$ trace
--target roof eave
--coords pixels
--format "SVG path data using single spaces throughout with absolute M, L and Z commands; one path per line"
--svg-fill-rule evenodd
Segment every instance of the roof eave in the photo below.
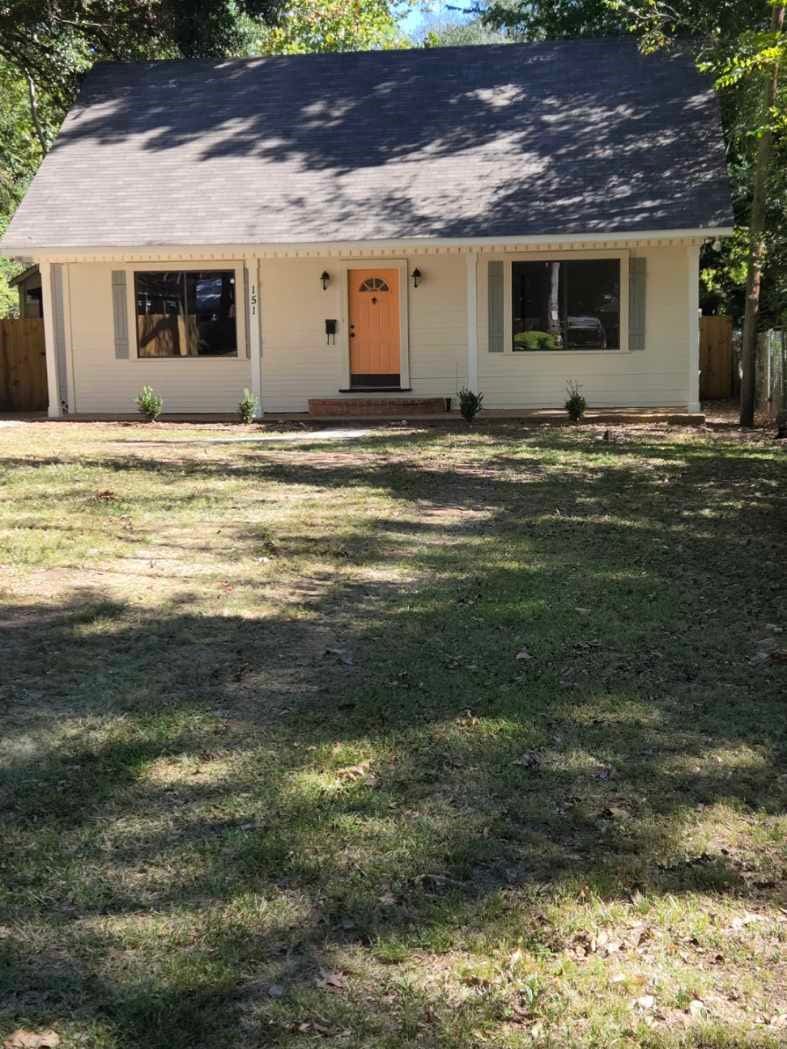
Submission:
M 206 244 L 197 242 L 176 244 L 152 243 L 106 245 L 43 245 L 21 244 L 8 240 L 0 241 L 0 252 L 8 257 L 31 259 L 52 258 L 59 256 L 78 257 L 116 256 L 147 254 L 200 254 L 204 257 L 228 253 L 240 256 L 303 254 L 325 255 L 345 252 L 405 250 L 415 252 L 439 249 L 458 249 L 490 251 L 540 245 L 630 243 L 684 240 L 691 241 L 720 238 L 733 235 L 733 226 L 708 226 L 659 230 L 619 231 L 517 235 L 498 237 L 442 238 L 401 238 L 359 241 L 271 242 L 227 243 Z

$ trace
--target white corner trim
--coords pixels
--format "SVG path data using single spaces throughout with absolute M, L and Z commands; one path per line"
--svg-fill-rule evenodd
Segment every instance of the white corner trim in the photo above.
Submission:
M 65 343 L 64 351 L 66 376 L 68 413 L 73 414 L 77 412 L 76 395 L 76 377 L 74 363 L 71 300 L 71 274 L 70 267 L 67 263 L 63 268 L 64 333 Z
M 474 392 L 478 394 L 478 256 L 475 252 L 467 255 L 466 261 L 467 269 L 467 387 Z
M 699 306 L 699 258 L 700 250 L 699 246 L 690 245 L 686 247 L 687 261 L 688 329 L 688 350 L 689 364 L 688 387 L 688 399 L 689 411 L 700 411 L 700 371 L 699 348 L 700 335 Z
M 46 364 L 48 391 L 48 417 L 53 418 L 60 418 L 62 414 L 61 398 L 56 355 L 54 315 L 52 289 L 52 265 L 50 261 L 45 261 L 40 264 Z
M 260 304 L 261 298 L 259 284 L 259 261 L 256 257 L 246 261 L 248 272 L 248 301 L 245 305 L 248 313 L 249 348 L 251 381 L 251 391 L 256 401 L 254 413 L 254 418 L 260 418 L 263 413 L 263 376 Z

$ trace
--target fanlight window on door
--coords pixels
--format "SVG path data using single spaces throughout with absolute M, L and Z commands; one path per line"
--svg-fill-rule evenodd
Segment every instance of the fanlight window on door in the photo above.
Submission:
M 359 291 L 364 292 L 384 291 L 386 292 L 390 290 L 386 281 L 378 277 L 371 277 L 364 280 L 360 286 Z

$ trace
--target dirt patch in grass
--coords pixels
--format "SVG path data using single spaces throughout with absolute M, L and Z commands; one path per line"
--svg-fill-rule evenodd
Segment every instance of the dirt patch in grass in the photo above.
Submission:
M 230 442 L 235 427 L 40 424 L 4 430 L 0 439 L 0 701 L 3 711 L 0 786 L 0 1032 L 55 1029 L 64 1049 L 187 1049 L 224 1046 L 533 1047 L 704 1049 L 780 1046 L 787 1039 L 785 839 L 785 456 L 768 437 L 649 428 L 526 430 L 516 425 L 450 430 L 382 427 L 340 446 L 315 434 L 272 443 Z

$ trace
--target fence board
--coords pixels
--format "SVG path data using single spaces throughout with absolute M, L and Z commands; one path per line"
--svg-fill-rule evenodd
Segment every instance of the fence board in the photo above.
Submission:
M 0 318 L 0 410 L 18 412 L 47 410 L 48 398 L 43 321 L 38 318 Z
M 763 411 L 770 421 L 777 419 L 787 410 L 787 332 L 780 330 L 770 330 L 759 334 L 757 342 L 755 376 L 755 402 L 757 409 Z
M 732 319 L 725 316 L 702 316 L 701 321 L 700 348 L 700 396 L 702 400 L 724 399 L 732 396 L 733 386 Z

